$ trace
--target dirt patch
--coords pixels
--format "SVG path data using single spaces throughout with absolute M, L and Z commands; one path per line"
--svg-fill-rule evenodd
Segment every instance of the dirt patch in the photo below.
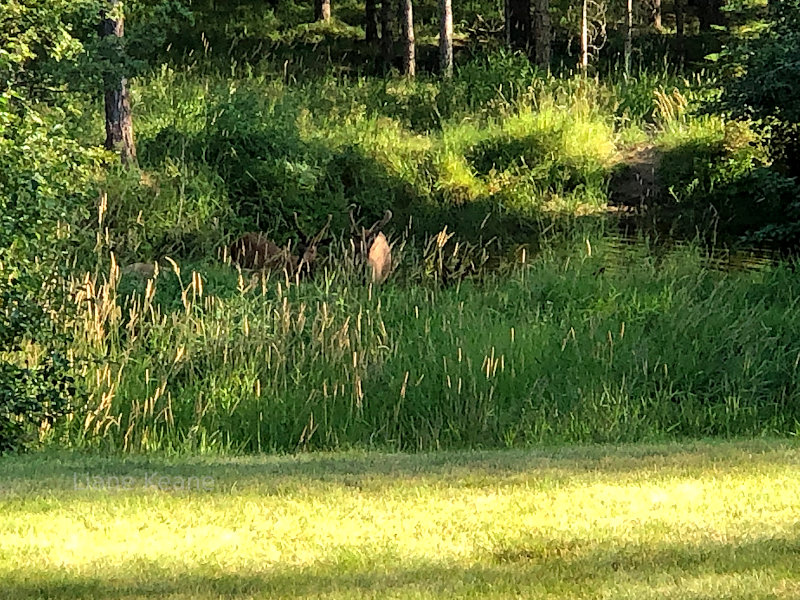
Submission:
M 610 210 L 629 209 L 643 209 L 653 206 L 658 200 L 661 194 L 661 190 L 658 177 L 658 169 L 660 158 L 658 151 L 652 143 L 646 142 L 627 148 L 623 153 L 610 183 L 609 206 Z

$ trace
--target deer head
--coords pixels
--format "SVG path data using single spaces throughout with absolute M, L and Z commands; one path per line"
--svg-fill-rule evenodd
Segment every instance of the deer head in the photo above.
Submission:
M 368 254 L 370 248 L 378 235 L 382 233 L 381 231 L 393 216 L 391 210 L 386 210 L 382 218 L 374 223 L 369 229 L 358 226 L 351 207 L 349 214 L 351 226 L 351 233 L 358 248 L 364 255 Z
M 318 255 L 318 247 L 329 227 L 333 216 L 329 214 L 325 225 L 313 236 L 309 237 L 305 235 L 299 225 L 296 212 L 294 218 L 298 233 L 302 239 L 301 246 L 303 250 L 298 259 L 297 268 L 302 272 L 310 273 L 313 265 Z
M 302 254 L 298 255 L 292 252 L 290 246 L 280 247 L 264 234 L 257 232 L 250 232 L 243 235 L 229 247 L 230 255 L 233 262 L 246 269 L 285 271 L 291 276 L 308 274 L 317 256 L 318 246 L 330 224 L 331 215 L 324 227 L 315 235 L 310 237 L 305 235 L 300 228 L 295 214 L 295 223 L 301 240 Z

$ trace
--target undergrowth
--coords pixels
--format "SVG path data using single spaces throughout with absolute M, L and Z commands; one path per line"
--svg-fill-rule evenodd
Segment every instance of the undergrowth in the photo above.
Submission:
M 600 236 L 576 239 L 563 250 L 553 246 L 534 256 L 523 254 L 502 269 L 484 267 L 477 247 L 462 247 L 444 235 L 435 238 L 422 256 L 408 244 L 399 249 L 399 266 L 391 282 L 381 287 L 365 286 L 341 254 L 331 256 L 315 281 L 295 283 L 278 274 L 264 277 L 236 272 L 223 265 L 163 266 L 155 280 L 142 281 L 117 271 L 74 280 L 75 302 L 85 308 L 73 326 L 72 358 L 81 364 L 86 402 L 65 424 L 51 431 L 50 440 L 77 446 L 133 451 L 264 451 L 362 446 L 398 449 L 517 446 L 545 442 L 629 441 L 670 437 L 728 436 L 796 433 L 800 417 L 795 401 L 798 382 L 798 285 L 788 268 L 725 274 L 709 269 L 700 250 L 682 249 L 657 255 L 643 243 L 627 248 L 623 257 Z
M 267 230 L 281 243 L 295 237 L 293 213 L 297 213 L 304 228 L 316 231 L 331 213 L 334 230 L 346 230 L 348 206 L 356 205 L 365 218 L 377 217 L 390 207 L 401 227 L 412 217 L 419 234 L 435 234 L 445 222 L 462 237 L 478 242 L 476 222 L 483 236 L 523 241 L 536 232 L 541 216 L 599 212 L 607 202 L 607 181 L 622 146 L 642 136 L 642 128 L 657 126 L 658 91 L 694 86 L 665 72 L 642 72 L 638 79 L 600 81 L 579 76 L 558 79 L 534 71 L 523 56 L 500 52 L 461 65 L 453 81 L 444 83 L 422 76 L 416 81 L 330 74 L 299 82 L 277 71 L 269 61 L 257 65 L 231 63 L 227 71 L 205 62 L 163 67 L 133 82 L 141 173 L 111 172 L 101 186 L 109 198 L 106 221 L 117 256 L 124 262 L 156 259 L 167 254 L 193 258 L 213 256 L 218 248 L 240 231 Z M 87 139 L 98 136 L 100 106 L 88 106 L 76 126 Z
M 777 170 L 756 124 L 700 113 L 719 92 L 716 76 L 702 71 L 682 78 L 670 67 L 599 77 L 536 70 L 524 54 L 486 47 L 459 54 L 453 81 L 439 82 L 424 65 L 433 33 L 420 27 L 420 75 L 414 82 L 397 76 L 374 49 L 358 46 L 363 32 L 345 18 L 308 26 L 308 7 L 283 3 L 279 9 L 244 7 L 226 30 L 179 29 L 201 38 L 203 46 L 143 59 L 131 82 L 139 163 L 135 169 L 108 167 L 109 155 L 86 162 L 80 178 L 46 167 L 68 192 L 79 179 L 81 186 L 66 205 L 47 196 L 41 216 L 69 251 L 53 270 L 67 307 L 42 303 L 62 329 L 76 402 L 65 424 L 42 418 L 40 436 L 55 444 L 129 451 L 282 450 L 360 446 L 402 449 L 528 445 L 543 442 L 629 441 L 678 436 L 797 434 L 797 286 L 788 265 L 775 265 L 763 271 L 723 274 L 709 268 L 699 247 L 664 253 L 640 241 L 620 251 L 611 236 L 582 227 L 608 209 L 609 179 L 624 153 L 640 144 L 654 144 L 660 186 L 675 223 L 689 222 L 689 233 L 706 230 L 760 241 L 797 236 L 797 226 L 780 221 L 796 207 L 797 183 Z M 281 245 L 318 230 L 330 215 L 333 241 L 314 279 L 294 283 L 281 274 L 239 273 L 219 259 L 230 242 L 245 231 L 263 231 Z M 365 223 L 391 209 L 395 217 L 386 232 L 395 244 L 396 270 L 384 287 L 366 286 L 343 240 L 351 207 Z M 82 149 L 101 140 L 102 106 L 76 90 L 63 95 L 70 109 L 49 118 Z M 31 336 L 11 351 L 15 366 L 46 356 Z M 124 265 L 159 260 L 159 275 L 143 281 Z M 30 236 L 15 235 L 9 247 L 16 248 Z M 29 162 L 15 147 L 15 163 Z

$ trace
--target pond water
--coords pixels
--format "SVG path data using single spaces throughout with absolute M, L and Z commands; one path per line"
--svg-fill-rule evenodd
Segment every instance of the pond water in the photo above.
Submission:
M 609 254 L 617 256 L 620 261 L 627 262 L 632 256 L 650 255 L 659 259 L 672 252 L 696 248 L 698 244 L 676 236 L 652 224 L 643 224 L 642 220 L 634 218 L 619 218 L 606 234 L 604 238 Z M 706 246 L 704 264 L 712 269 L 722 271 L 759 270 L 775 265 L 786 258 L 778 249 L 753 245 L 729 245 L 721 244 Z

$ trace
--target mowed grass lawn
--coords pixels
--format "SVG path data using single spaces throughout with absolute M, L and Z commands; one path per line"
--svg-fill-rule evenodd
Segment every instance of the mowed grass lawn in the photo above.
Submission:
M 800 598 L 800 447 L 791 441 L 768 441 L 556 448 L 525 451 L 415 454 L 341 453 L 288 456 L 161 458 L 45 454 L 0 459 L 0 599 L 54 598 L 132 599 L 169 598 L 636 598 Z

